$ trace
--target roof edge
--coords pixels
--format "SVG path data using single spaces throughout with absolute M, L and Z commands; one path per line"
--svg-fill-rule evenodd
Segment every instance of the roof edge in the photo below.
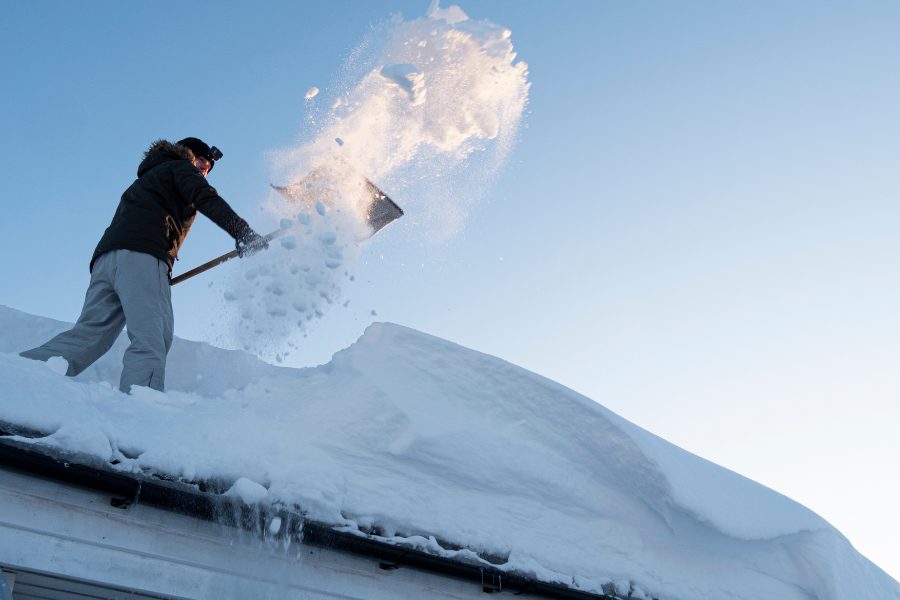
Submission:
M 60 452 L 47 453 L 32 443 L 17 442 L 3 437 L 24 432 L 18 427 L 0 423 L 0 466 L 59 482 L 110 494 L 112 506 L 124 509 L 139 503 L 271 537 L 364 556 L 377 560 L 380 568 L 387 570 L 408 567 L 432 572 L 481 584 L 483 592 L 511 591 L 564 600 L 626 600 L 619 596 L 582 591 L 559 583 L 541 581 L 521 573 L 505 571 L 483 559 L 482 563 L 441 556 L 410 546 L 398 544 L 365 532 L 348 530 L 345 526 L 308 519 L 298 507 L 271 505 L 248 505 L 238 498 L 224 495 L 223 482 L 188 482 L 140 473 L 118 471 L 94 458 L 74 453 Z M 273 534 L 271 524 L 277 519 L 278 526 Z

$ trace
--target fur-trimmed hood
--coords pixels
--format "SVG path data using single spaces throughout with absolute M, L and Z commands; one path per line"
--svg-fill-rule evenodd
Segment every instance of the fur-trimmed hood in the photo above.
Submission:
M 164 162 L 172 160 L 186 160 L 193 163 L 195 156 L 193 152 L 187 147 L 172 143 L 164 139 L 160 139 L 153 142 L 145 152 L 144 157 L 138 168 L 137 175 L 140 177 L 152 168 Z

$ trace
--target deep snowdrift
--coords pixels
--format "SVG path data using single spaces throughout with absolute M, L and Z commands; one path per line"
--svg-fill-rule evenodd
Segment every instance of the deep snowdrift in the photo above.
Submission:
M 847 540 L 819 516 L 784 496 L 675 447 L 566 388 L 503 361 L 397 325 L 374 323 L 356 345 L 336 354 L 330 364 L 303 370 L 274 367 L 244 354 L 177 339 L 171 355 L 165 395 L 144 388 L 127 397 L 115 389 L 125 338 L 101 361 L 74 380 L 59 376 L 42 363 L 21 359 L 14 353 L 43 341 L 67 325 L 0 306 L 0 419 L 50 433 L 31 442 L 121 461 L 117 469 L 154 471 L 187 478 L 223 478 L 239 481 L 234 490 L 248 501 L 297 503 L 314 518 L 351 527 L 377 527 L 386 536 L 419 536 L 434 551 L 443 551 L 428 536 L 506 560 L 503 567 L 598 593 L 609 582 L 666 600 L 779 600 L 898 599 L 900 585 L 853 549 Z

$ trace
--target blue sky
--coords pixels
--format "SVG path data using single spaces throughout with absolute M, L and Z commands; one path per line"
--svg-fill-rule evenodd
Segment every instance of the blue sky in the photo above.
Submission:
M 371 320 L 394 321 L 512 361 L 575 389 L 674 443 L 786 493 L 830 519 L 859 549 L 896 578 L 900 576 L 897 462 L 900 458 L 897 360 L 900 356 L 898 203 L 900 118 L 900 4 L 893 2 L 622 3 L 491 0 L 460 3 L 469 16 L 507 26 L 532 83 L 528 112 L 509 163 L 476 206 L 459 235 L 440 244 L 427 243 L 398 223 L 370 241 L 354 269 L 358 284 L 345 292 L 354 309 L 332 311 L 313 329 L 294 361 L 316 365 L 356 339 Z M 348 54 L 374 24 L 398 12 L 409 18 L 424 16 L 428 1 L 328 2 L 63 3 L 39 1 L 8 3 L 0 27 L 2 170 L 4 197 L 0 304 L 64 320 L 76 319 L 88 278 L 87 262 L 144 150 L 153 139 L 198 135 L 226 152 L 210 180 L 235 209 L 262 231 L 268 224 L 258 209 L 272 175 L 267 153 L 310 137 L 304 94 L 314 84 L 327 96 Z M 212 339 L 216 293 L 209 276 L 175 288 L 176 334 L 192 339 Z M 231 249 L 229 237 L 199 218 L 181 255 L 176 272 Z M 413 219 L 417 199 L 396 197 Z

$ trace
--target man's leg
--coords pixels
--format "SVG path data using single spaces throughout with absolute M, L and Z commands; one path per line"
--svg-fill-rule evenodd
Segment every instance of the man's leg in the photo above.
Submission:
M 120 249 L 115 287 L 123 308 L 128 335 L 131 342 L 123 358 L 123 370 L 120 382 L 120 389 L 128 394 L 132 385 L 148 386 L 161 392 L 164 388 L 166 356 L 171 346 L 174 326 L 167 263 L 148 254 Z
M 113 288 L 113 279 L 115 272 L 115 260 L 111 253 L 105 253 L 95 261 L 81 314 L 72 329 L 61 333 L 39 347 L 19 353 L 22 357 L 45 361 L 54 356 L 59 356 L 65 359 L 69 365 L 66 375 L 74 376 L 80 373 L 108 351 L 124 327 L 125 319 L 119 299 Z

